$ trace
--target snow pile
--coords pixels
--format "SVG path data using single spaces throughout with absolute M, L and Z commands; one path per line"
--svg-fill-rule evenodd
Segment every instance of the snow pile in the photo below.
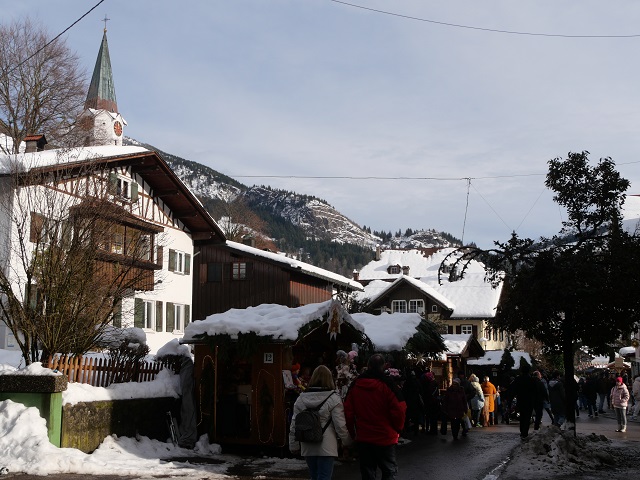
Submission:
M 593 433 L 586 435 L 578 434 L 575 438 L 572 432 L 561 431 L 558 427 L 550 426 L 532 434 L 513 452 L 512 460 L 506 467 L 503 473 L 499 476 L 500 480 L 517 480 L 539 479 L 542 471 L 548 479 L 560 476 L 576 475 L 585 472 L 603 471 L 603 476 L 609 474 L 611 470 L 624 463 L 640 453 L 629 449 L 640 450 L 640 446 L 631 447 L 628 442 L 623 445 L 618 445 L 610 440 L 606 436 Z

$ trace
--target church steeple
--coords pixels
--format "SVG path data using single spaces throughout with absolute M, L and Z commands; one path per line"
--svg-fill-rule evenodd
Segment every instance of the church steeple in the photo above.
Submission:
M 102 40 L 85 103 L 85 109 L 91 108 L 98 110 L 106 110 L 113 113 L 118 113 L 115 90 L 107 40 L 106 29 L 105 27 Z
M 113 145 L 122 146 L 124 129 L 127 123 L 118 111 L 106 33 L 106 21 L 108 20 L 105 15 L 105 27 L 101 45 L 99 51 L 85 103 L 85 108 L 79 119 L 78 126 L 84 132 L 82 142 L 86 145 Z

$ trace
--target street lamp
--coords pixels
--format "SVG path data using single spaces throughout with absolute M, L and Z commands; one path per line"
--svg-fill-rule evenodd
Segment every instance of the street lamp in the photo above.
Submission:
M 484 336 L 479 339 L 479 343 L 480 341 L 482 345 L 484 350 L 486 351 L 486 345 L 488 341 L 488 339 Z

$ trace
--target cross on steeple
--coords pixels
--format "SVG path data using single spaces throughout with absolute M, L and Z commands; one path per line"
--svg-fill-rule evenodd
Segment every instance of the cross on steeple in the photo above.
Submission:
M 105 25 L 104 27 L 104 31 L 106 34 L 107 30 L 107 21 L 110 21 L 109 17 L 108 19 L 106 13 L 105 16 L 103 20 L 101 21 L 103 21 Z

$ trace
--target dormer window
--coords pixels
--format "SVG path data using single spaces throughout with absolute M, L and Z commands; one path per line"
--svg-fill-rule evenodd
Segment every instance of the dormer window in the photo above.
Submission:
M 398 265 L 393 265 L 388 267 L 388 273 L 391 274 L 400 274 L 401 272 L 401 267 Z
M 111 187 L 111 191 L 115 198 L 132 202 L 136 202 L 138 199 L 138 184 L 130 178 L 125 176 L 116 174 L 113 171 L 110 175 L 109 180 Z

